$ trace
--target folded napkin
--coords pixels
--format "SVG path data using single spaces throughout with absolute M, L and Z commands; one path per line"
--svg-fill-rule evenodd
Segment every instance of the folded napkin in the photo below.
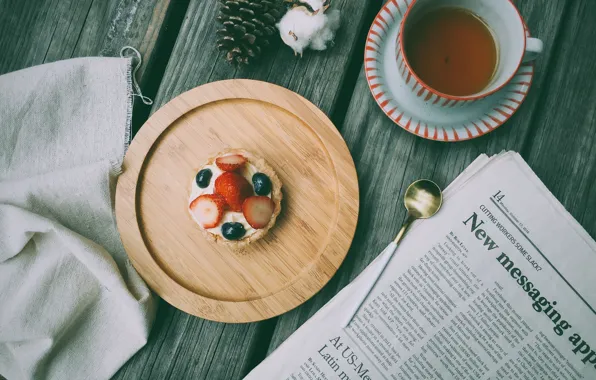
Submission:
M 113 213 L 115 183 L 129 138 L 132 107 L 131 60 L 122 58 L 88 58 L 63 61 L 39 66 L 0 76 L 0 374 L 9 379 L 108 379 L 146 342 L 155 311 L 155 304 L 150 291 L 132 267 L 120 241 Z

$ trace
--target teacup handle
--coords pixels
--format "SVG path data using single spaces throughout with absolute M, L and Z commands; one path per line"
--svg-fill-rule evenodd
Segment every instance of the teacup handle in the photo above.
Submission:
M 527 62 L 535 60 L 543 51 L 543 43 L 540 39 L 534 38 L 526 38 L 526 50 L 523 58 L 523 62 Z

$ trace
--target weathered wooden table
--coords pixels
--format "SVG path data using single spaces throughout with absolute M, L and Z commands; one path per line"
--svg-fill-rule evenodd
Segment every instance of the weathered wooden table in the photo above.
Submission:
M 596 237 L 596 41 L 596 0 L 516 0 L 533 34 L 545 42 L 545 51 L 536 64 L 536 74 L 529 96 L 517 114 L 503 126 L 482 138 L 458 143 L 430 142 L 414 136 L 398 127 L 384 115 L 370 95 L 362 70 L 364 42 L 369 25 L 382 4 L 380 0 L 333 0 L 333 6 L 343 11 L 343 24 L 333 49 L 323 52 L 307 52 L 301 60 L 288 48 L 278 43 L 257 65 L 239 69 L 228 66 L 215 48 L 217 1 L 210 0 L 0 0 L 0 74 L 34 65 L 73 57 L 95 55 L 116 56 L 123 45 L 138 47 L 146 62 L 140 72 L 142 89 L 156 101 L 151 109 L 141 104 L 135 106 L 134 124 L 137 129 L 149 115 L 178 94 L 204 83 L 229 78 L 252 78 L 276 83 L 304 95 L 331 117 L 348 144 L 357 167 L 361 197 L 360 219 L 352 247 L 342 267 L 326 287 L 302 306 L 280 317 L 258 323 L 237 325 L 210 322 L 188 315 L 162 302 L 148 344 L 118 372 L 114 379 L 240 379 L 246 374 L 362 270 L 393 236 L 404 216 L 404 210 L 398 199 L 411 181 L 427 176 L 445 186 L 481 153 L 493 154 L 505 149 L 519 151 L 547 186 L 592 236 Z

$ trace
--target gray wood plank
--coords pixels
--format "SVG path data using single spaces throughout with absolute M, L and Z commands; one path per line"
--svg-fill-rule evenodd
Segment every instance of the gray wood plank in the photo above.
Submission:
M 569 9 L 558 46 L 556 57 L 550 70 L 549 83 L 544 89 L 540 107 L 535 116 L 533 132 L 523 152 L 526 159 L 536 173 L 551 191 L 592 236 L 596 238 L 596 86 L 594 86 L 594 76 L 596 72 L 596 27 L 593 22 L 596 15 L 596 2 L 589 0 L 577 0 Z
M 357 59 L 357 69 L 362 59 L 362 46 L 355 48 L 358 41 L 361 45 L 365 19 L 368 7 L 379 8 L 380 2 L 372 0 L 353 1 L 347 0 L 333 0 L 333 7 L 342 10 L 343 25 L 338 34 L 333 49 L 323 52 L 305 52 L 303 59 L 294 57 L 292 50 L 279 42 L 273 44 L 271 49 L 259 63 L 243 68 L 237 69 L 227 64 L 216 50 L 215 32 L 219 27 L 215 21 L 217 10 L 214 1 L 194 0 L 190 4 L 153 107 L 153 112 L 178 94 L 202 84 L 217 80 L 233 78 L 248 78 L 264 80 L 289 88 L 308 98 L 328 114 L 332 112 L 340 96 L 343 81 L 352 59 Z M 147 345 L 121 369 L 115 378 L 172 379 L 188 378 L 203 379 L 238 379 L 244 376 L 266 353 L 275 320 L 252 324 L 237 325 L 217 323 L 190 316 L 162 302 L 158 314 L 157 321 Z
M 356 235 L 349 253 L 339 272 L 319 294 L 301 307 L 280 317 L 277 323 L 269 349 L 269 353 L 275 348 L 366 267 L 395 235 L 405 216 L 405 211 L 401 199 L 408 185 L 418 178 L 431 178 L 444 187 L 481 153 L 496 153 L 504 149 L 521 150 L 531 130 L 530 126 L 535 113 L 539 106 L 541 92 L 547 84 L 549 62 L 554 59 L 555 44 L 567 2 L 563 1 L 541 2 L 527 2 L 517 1 L 519 8 L 533 34 L 540 37 L 545 42 L 545 52 L 536 63 L 536 73 L 530 94 L 521 108 L 507 123 L 488 135 L 474 140 L 456 143 L 446 143 L 430 141 L 414 136 L 397 126 L 383 114 L 370 94 L 363 71 L 358 81 L 341 131 L 350 149 L 358 171 L 361 207 Z
M 77 39 L 78 32 L 68 34 L 63 30 L 59 31 L 57 36 L 55 33 L 58 27 L 65 28 L 71 26 L 81 28 L 84 23 L 88 10 L 92 4 L 91 0 L 82 1 L 73 7 L 66 1 L 62 4 L 58 1 L 53 0 L 35 1 L 12 1 L 2 0 L 0 4 L 0 52 L 0 74 L 43 63 L 54 38 L 60 40 Z M 71 12 L 67 12 L 70 8 Z
M 349 64 L 353 58 L 362 60 L 361 51 L 355 51 L 355 42 L 364 26 L 362 21 L 365 17 L 369 8 L 374 9 L 379 0 L 366 0 L 355 2 L 344 0 L 333 1 L 333 7 L 342 11 L 343 23 L 336 37 L 334 47 L 324 52 L 307 51 L 301 59 L 294 56 L 293 51 L 276 39 L 272 42 L 272 46 L 259 63 L 246 67 L 236 68 L 227 64 L 217 50 L 215 43 L 215 31 L 221 27 L 215 21 L 218 9 L 210 2 L 192 1 L 187 12 L 187 18 L 181 30 L 156 100 L 155 110 L 177 95 L 201 84 L 218 80 L 234 78 L 246 78 L 263 80 L 289 88 L 305 96 L 325 112 L 331 113 L 339 95 L 339 89 Z
M 89 56 L 118 56 L 121 47 L 128 45 L 136 47 L 143 55 L 145 63 L 138 73 L 141 85 L 151 87 L 154 95 L 158 85 L 150 85 L 157 80 L 158 84 L 173 45 L 173 41 L 187 5 L 185 1 L 167 0 L 19 0 L 0 0 L 0 74 L 36 65 L 74 57 Z
M 112 379 L 234 379 L 238 378 L 251 358 L 252 353 L 257 349 L 258 340 L 253 338 L 257 333 L 258 324 L 237 325 L 206 322 L 188 314 L 181 312 L 162 301 L 148 344 L 127 363 L 120 370 Z

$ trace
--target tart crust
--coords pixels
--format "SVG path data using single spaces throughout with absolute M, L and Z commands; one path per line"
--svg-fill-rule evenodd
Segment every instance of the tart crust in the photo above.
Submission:
M 235 149 L 231 148 L 222 151 L 211 157 L 199 167 L 202 168 L 214 164 L 217 157 L 230 154 L 239 154 L 245 157 L 249 163 L 256 167 L 258 171 L 265 174 L 270 178 L 272 186 L 271 193 L 271 198 L 275 205 L 273 214 L 269 222 L 264 228 L 255 230 L 256 232 L 251 235 L 239 240 L 228 240 L 218 235 L 209 232 L 197 224 L 198 227 L 207 240 L 223 245 L 235 251 L 240 252 L 244 250 L 247 246 L 256 241 L 263 238 L 275 224 L 277 218 L 281 211 L 281 203 L 283 196 L 281 189 L 282 183 L 274 170 L 265 160 L 249 151 L 242 149 Z

